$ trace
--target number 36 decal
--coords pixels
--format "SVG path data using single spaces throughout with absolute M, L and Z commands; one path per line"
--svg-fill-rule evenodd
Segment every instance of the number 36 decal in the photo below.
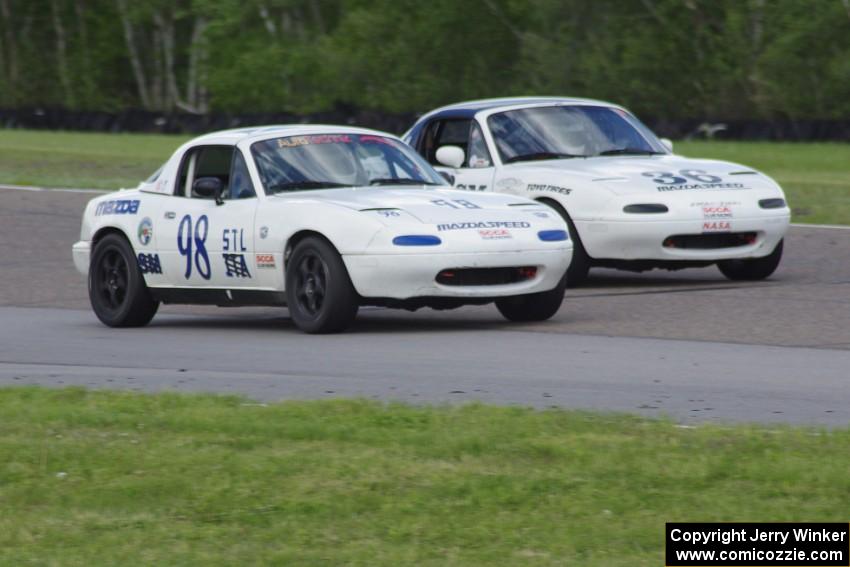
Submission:
M 681 184 L 686 182 L 690 179 L 697 182 L 707 184 L 718 183 L 722 181 L 722 178 L 707 173 L 703 170 L 689 169 L 683 169 L 678 172 L 678 175 L 667 172 L 653 171 L 645 172 L 641 175 L 648 177 L 652 177 L 656 183 L 667 185 Z
M 208 281 L 211 276 L 211 267 L 209 257 L 205 246 L 209 229 L 209 223 L 207 215 L 201 215 L 194 225 L 194 234 L 193 230 L 193 222 L 190 215 L 184 215 L 180 222 L 177 233 L 177 248 L 180 255 L 186 258 L 185 278 L 190 279 L 192 272 L 192 266 L 194 258 L 194 265 L 199 275 Z

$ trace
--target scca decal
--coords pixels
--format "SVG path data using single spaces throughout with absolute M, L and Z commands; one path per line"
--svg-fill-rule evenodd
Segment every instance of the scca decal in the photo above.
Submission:
M 99 203 L 96 209 L 95 216 L 110 215 L 118 215 L 123 214 L 134 215 L 138 212 L 140 205 L 140 200 L 111 200 Z
M 486 222 L 467 222 L 457 223 L 437 224 L 437 230 L 440 231 L 460 230 L 481 229 L 514 228 L 531 228 L 531 223 L 524 221 L 490 221 Z
M 273 254 L 256 254 L 255 256 L 257 268 L 260 269 L 272 268 L 272 269 L 276 267 L 275 259 Z

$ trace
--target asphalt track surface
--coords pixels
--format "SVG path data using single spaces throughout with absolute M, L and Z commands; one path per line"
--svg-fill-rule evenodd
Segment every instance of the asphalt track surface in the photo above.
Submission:
M 651 416 L 666 415 L 680 422 L 782 422 L 845 426 L 850 424 L 850 230 L 794 226 L 786 242 L 784 263 L 768 282 L 728 283 L 715 268 L 636 274 L 606 270 L 593 271 L 589 286 L 568 292 L 560 313 L 549 322 L 517 325 L 504 321 L 492 305 L 444 312 L 362 309 L 353 331 L 336 336 L 307 336 L 295 330 L 284 309 L 230 309 L 164 306 L 148 328 L 115 330 L 102 326 L 90 311 L 83 277 L 74 270 L 69 248 L 78 238 L 81 213 L 92 193 L 0 190 L 0 385 L 81 385 L 86 387 L 237 393 L 262 401 L 352 396 L 419 403 L 462 403 L 478 400 L 490 403 L 623 411 Z

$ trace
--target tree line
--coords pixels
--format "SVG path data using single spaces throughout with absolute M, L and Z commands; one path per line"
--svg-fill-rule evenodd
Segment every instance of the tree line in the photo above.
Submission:
M 420 111 L 456 100 L 525 94 L 554 94 L 598 98 L 621 103 L 644 115 L 662 118 L 686 117 L 823 119 L 850 118 L 850 0 L 0 0 L 0 108 L 47 106 L 81 110 L 121 111 L 132 107 L 161 112 L 316 112 L 344 105 L 390 112 Z

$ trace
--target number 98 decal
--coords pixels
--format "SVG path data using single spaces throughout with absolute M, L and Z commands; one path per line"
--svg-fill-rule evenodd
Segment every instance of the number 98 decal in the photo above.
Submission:
M 196 270 L 202 278 L 209 280 L 211 276 L 211 267 L 209 257 L 205 246 L 209 229 L 209 221 L 206 215 L 200 216 L 194 226 L 194 234 L 191 215 L 185 215 L 180 222 L 177 233 L 177 248 L 180 255 L 186 257 L 186 267 L 184 277 L 188 280 L 192 274 L 193 259 Z

